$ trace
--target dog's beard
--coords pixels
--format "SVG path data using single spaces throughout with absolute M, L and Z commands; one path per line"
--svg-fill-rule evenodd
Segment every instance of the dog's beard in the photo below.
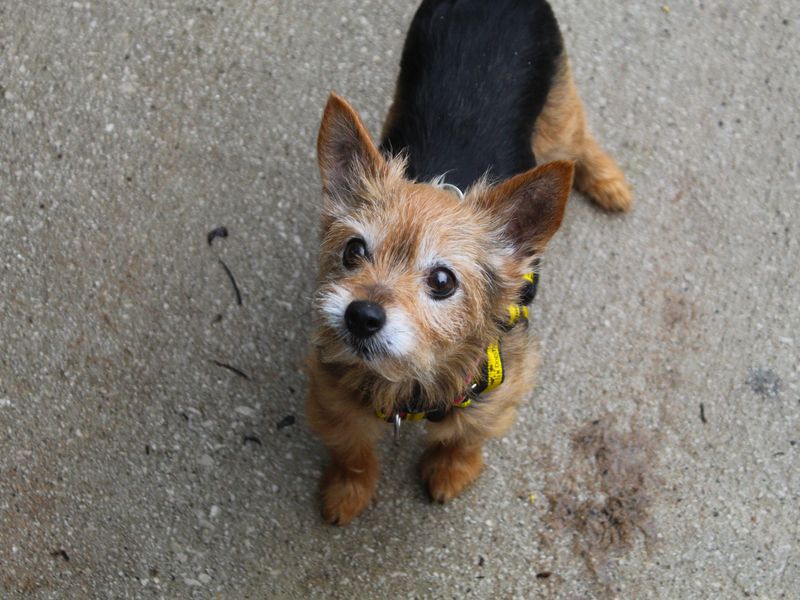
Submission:
M 360 339 L 354 336 L 347 330 L 344 317 L 347 307 L 354 299 L 351 293 L 344 287 L 334 283 L 326 286 L 318 292 L 315 302 L 318 323 L 317 346 L 320 348 L 324 362 L 361 366 L 390 381 L 400 381 L 417 375 L 419 371 L 420 350 L 417 331 L 408 315 L 401 308 L 392 306 L 386 307 L 386 322 L 380 331 L 365 339 Z
M 421 372 L 415 354 L 397 356 L 391 350 L 392 346 L 379 341 L 371 339 L 363 341 L 354 339 L 347 334 L 334 330 L 326 324 L 317 331 L 316 344 L 320 352 L 320 357 L 323 362 L 331 364 L 339 364 L 346 368 L 351 367 L 368 370 L 381 379 L 391 382 L 401 382 L 419 378 Z

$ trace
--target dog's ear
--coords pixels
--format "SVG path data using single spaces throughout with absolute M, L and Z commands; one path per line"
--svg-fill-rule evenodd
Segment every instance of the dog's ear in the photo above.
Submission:
M 324 192 L 331 197 L 345 196 L 353 191 L 353 186 L 360 175 L 374 175 L 379 172 L 383 159 L 355 110 L 343 98 L 331 92 L 324 112 L 317 141 L 318 163 Z
M 517 254 L 528 258 L 542 251 L 550 239 L 560 227 L 571 188 L 574 174 L 574 163 L 569 161 L 555 161 L 538 167 L 516 176 L 489 190 L 482 200 L 484 207 L 492 211 L 501 222 L 507 237 L 512 243 Z

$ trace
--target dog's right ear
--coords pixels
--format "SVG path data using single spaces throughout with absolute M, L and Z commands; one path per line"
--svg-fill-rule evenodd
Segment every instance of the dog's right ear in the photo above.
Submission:
M 530 170 L 503 182 L 491 189 L 481 200 L 482 204 L 497 216 L 499 222 L 503 225 L 506 238 L 510 241 L 517 255 L 528 258 L 544 250 L 547 243 L 560 227 L 572 185 L 574 173 L 574 163 L 569 161 L 554 161 Z
M 326 195 L 332 198 L 342 198 L 354 192 L 354 186 L 360 177 L 379 174 L 383 159 L 355 110 L 342 98 L 334 93 L 331 93 L 324 111 L 317 142 L 318 161 L 323 189 Z

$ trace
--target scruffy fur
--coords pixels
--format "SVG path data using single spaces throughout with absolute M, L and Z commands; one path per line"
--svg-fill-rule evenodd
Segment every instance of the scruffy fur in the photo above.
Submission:
M 525 325 L 503 331 L 508 306 L 517 302 L 523 275 L 530 271 L 559 227 L 572 183 L 606 209 L 627 210 L 632 198 L 622 172 L 590 135 L 555 20 L 547 3 L 539 0 L 424 0 L 413 21 L 406 42 L 394 103 L 386 121 L 380 149 L 375 145 L 355 111 L 343 99 L 332 93 L 322 118 L 317 147 L 323 191 L 319 285 L 313 306 L 318 324 L 308 364 L 310 386 L 307 404 L 308 421 L 331 453 L 322 481 L 322 513 L 330 523 L 347 524 L 368 506 L 376 488 L 378 465 L 374 447 L 389 427 L 376 413 L 394 414 L 415 395 L 426 409 L 450 408 L 478 369 L 488 344 L 500 338 L 506 378 L 503 384 L 467 409 L 451 409 L 441 422 L 426 422 L 429 443 L 422 460 L 421 475 L 433 500 L 449 501 L 477 478 L 483 467 L 482 445 L 488 438 L 501 435 L 514 421 L 516 407 L 532 391 L 539 355 Z M 380 306 L 387 316 L 380 331 L 365 341 L 354 339 L 345 323 L 345 310 L 356 300 Z M 426 281 L 430 272 L 444 266 L 458 279 L 455 294 L 444 300 L 433 299 Z M 368 254 L 353 265 L 342 261 L 349 241 L 362 240 Z M 468 190 L 463 200 L 436 185 L 437 175 Z M 482 34 L 498 46 L 487 59 Z M 453 145 L 453 141 L 471 130 L 474 139 Z M 503 39 L 516 45 L 504 48 Z

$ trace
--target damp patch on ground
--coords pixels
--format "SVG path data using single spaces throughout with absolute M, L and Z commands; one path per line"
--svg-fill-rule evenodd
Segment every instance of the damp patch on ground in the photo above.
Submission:
M 608 565 L 610 559 L 632 548 L 638 538 L 649 544 L 654 538 L 654 528 L 650 514 L 654 493 L 659 483 L 653 472 L 655 461 L 655 435 L 647 434 L 632 428 L 628 431 L 621 431 L 609 416 L 586 424 L 574 433 L 571 446 L 571 457 L 565 472 L 550 481 L 546 493 L 549 505 L 545 520 L 549 530 L 548 536 L 571 535 L 575 551 L 584 561 L 590 572 L 602 582 L 609 582 Z

